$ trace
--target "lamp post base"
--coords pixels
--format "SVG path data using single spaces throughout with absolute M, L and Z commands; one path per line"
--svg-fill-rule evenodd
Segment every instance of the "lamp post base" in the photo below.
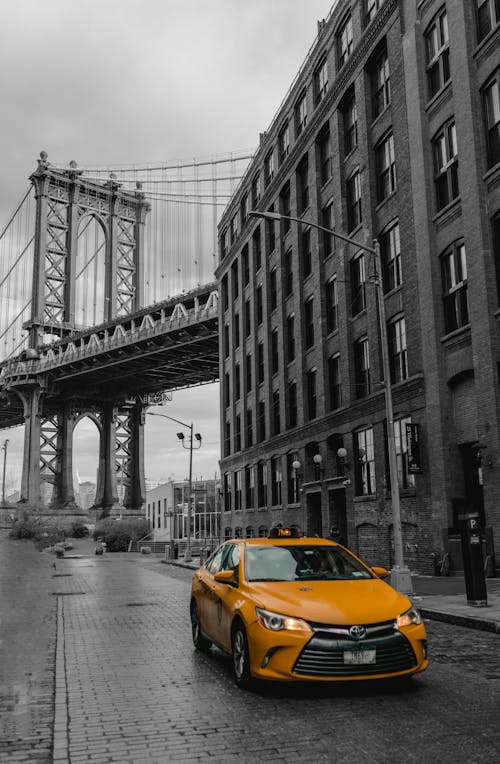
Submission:
M 184 562 L 186 562 L 187 563 L 192 561 L 192 555 L 190 550 L 186 550 L 183 557 Z
M 411 573 L 408 567 L 404 566 L 403 567 L 395 566 L 390 571 L 390 585 L 397 591 L 404 594 L 414 594 Z

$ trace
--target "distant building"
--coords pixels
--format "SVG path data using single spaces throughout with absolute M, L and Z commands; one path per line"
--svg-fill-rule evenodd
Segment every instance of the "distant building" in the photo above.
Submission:
M 392 510 L 386 444 L 386 414 L 375 281 L 382 278 L 389 347 L 405 561 L 414 570 L 432 572 L 432 553 L 449 552 L 454 568 L 461 568 L 459 517 L 465 511 L 477 511 L 487 540 L 486 552 L 500 549 L 500 332 L 500 16 L 498 2 L 387 0 L 339 0 L 318 27 L 317 37 L 259 146 L 219 225 L 221 432 L 224 536 L 261 535 L 275 522 L 299 524 L 310 535 L 326 535 L 331 524 L 337 525 L 351 547 L 373 563 L 394 564 Z M 328 234 L 331 229 L 369 245 L 375 236 L 381 245 L 382 273 L 375 273 L 371 255 Z M 263 220 L 248 216 L 251 209 L 299 218 L 301 222 Z
M 79 487 L 78 494 L 75 498 L 78 505 L 84 510 L 88 510 L 93 506 L 95 498 L 96 492 L 96 483 L 89 481 L 84 481 L 79 483 Z
M 187 535 L 189 481 L 170 481 L 146 492 L 146 517 L 156 540 L 185 539 Z M 191 538 L 195 539 L 212 538 L 218 538 L 220 534 L 220 484 L 218 480 L 192 480 L 191 529 Z

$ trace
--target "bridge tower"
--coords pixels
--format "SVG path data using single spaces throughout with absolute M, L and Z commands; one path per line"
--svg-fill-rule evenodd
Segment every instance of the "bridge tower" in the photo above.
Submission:
M 144 263 L 144 228 L 149 206 L 139 184 L 135 192 L 122 190 L 113 176 L 103 184 L 84 178 L 74 161 L 64 170 L 53 168 L 45 152 L 41 152 L 37 170 L 30 177 L 36 197 L 36 218 L 31 317 L 24 325 L 29 335 L 28 346 L 23 355 L 26 361 L 38 359 L 41 347 L 69 335 L 77 337 L 80 330 L 126 316 L 142 307 Z M 96 496 L 93 517 L 141 515 L 145 499 L 144 460 L 143 445 L 146 402 L 138 396 L 114 398 L 101 396 L 94 390 L 91 395 L 66 393 L 62 396 L 47 396 L 46 381 L 41 374 L 27 375 L 10 388 L 22 401 L 25 424 L 24 459 L 20 502 L 51 514 L 79 516 L 73 489 L 73 434 L 76 422 L 88 415 L 98 428 L 100 443 Z M 118 485 L 122 488 L 123 502 L 118 501 Z

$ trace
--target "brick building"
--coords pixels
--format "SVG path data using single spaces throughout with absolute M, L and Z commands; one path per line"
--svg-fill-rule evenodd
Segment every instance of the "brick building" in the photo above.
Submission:
M 374 268 L 371 255 L 307 224 L 321 225 L 369 245 L 375 236 L 381 246 L 383 287 L 389 349 L 405 562 L 413 569 L 430 573 L 433 553 L 449 552 L 453 566 L 461 568 L 458 516 L 466 510 L 478 511 L 488 539 L 488 553 L 494 538 L 500 551 L 499 321 L 500 317 L 500 10 L 494 1 L 339 0 L 318 27 L 318 34 L 222 218 L 219 229 L 221 432 L 224 502 L 222 522 L 226 535 L 260 535 L 276 522 L 297 524 L 310 535 L 325 535 L 331 523 L 339 526 L 352 548 L 374 563 L 393 564 L 392 512 L 386 443 L 386 420 Z M 258 219 L 248 214 L 250 209 L 301 218 L 301 223 Z

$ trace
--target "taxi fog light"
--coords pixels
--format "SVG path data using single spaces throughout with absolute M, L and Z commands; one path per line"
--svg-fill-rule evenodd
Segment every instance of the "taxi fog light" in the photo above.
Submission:
M 283 615 L 262 609 L 263 608 L 256 608 L 256 612 L 259 623 L 266 628 L 272 631 L 290 630 L 295 631 L 305 631 L 311 634 L 311 630 L 306 621 L 292 617 Z
M 399 629 L 402 627 L 412 625 L 417 625 L 422 623 L 422 618 L 420 612 L 416 608 L 412 607 L 409 610 L 397 617 L 395 625 Z

